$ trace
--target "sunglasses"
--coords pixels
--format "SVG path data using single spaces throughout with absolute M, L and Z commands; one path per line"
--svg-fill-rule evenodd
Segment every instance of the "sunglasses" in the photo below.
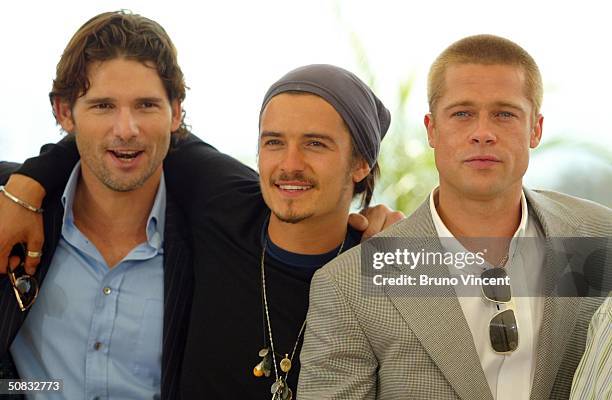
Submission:
M 519 342 L 518 327 L 513 307 L 511 289 L 509 285 L 482 285 L 482 294 L 485 299 L 496 304 L 498 311 L 491 319 L 489 323 L 489 334 L 491 347 L 497 354 L 509 354 L 516 350 Z M 504 268 L 497 267 L 486 270 L 481 274 L 481 278 L 498 278 L 507 279 L 507 274 Z M 500 304 L 508 305 L 506 310 L 500 310 Z M 502 280 L 495 280 L 499 282 Z
M 19 244 L 14 246 L 10 254 L 12 256 L 18 256 L 20 260 L 19 264 L 14 271 L 8 270 L 8 276 L 12 286 L 18 305 L 22 311 L 25 311 L 33 305 L 39 292 L 39 285 L 37 281 L 33 276 L 26 274 L 24 269 L 26 250 L 25 246 L 23 244 Z M 20 272 L 19 276 L 15 272 Z

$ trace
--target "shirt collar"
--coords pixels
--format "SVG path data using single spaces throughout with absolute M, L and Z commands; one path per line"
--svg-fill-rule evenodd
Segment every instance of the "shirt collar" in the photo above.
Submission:
M 276 245 L 270 238 L 268 233 L 269 219 L 263 225 L 261 233 L 261 243 L 266 249 L 266 255 L 287 266 L 316 270 L 329 262 L 343 252 L 357 245 L 361 240 L 362 232 L 358 231 L 347 225 L 347 232 L 343 243 L 334 249 L 326 253 L 313 255 L 309 254 L 302 254 L 290 252 Z
M 147 242 L 149 246 L 163 254 L 163 243 L 165 224 L 166 196 L 166 189 L 163 171 L 151 211 L 147 220 L 146 230 Z M 74 218 L 73 211 L 74 199 L 81 169 L 81 163 L 79 160 L 73 169 L 63 193 L 61 201 L 64 208 L 63 227 L 74 227 Z

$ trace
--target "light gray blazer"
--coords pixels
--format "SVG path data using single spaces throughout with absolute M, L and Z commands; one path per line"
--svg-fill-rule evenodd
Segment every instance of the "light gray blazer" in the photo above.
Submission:
M 379 295 L 364 295 L 361 286 L 360 245 L 346 252 L 319 270 L 312 280 L 306 333 L 302 350 L 298 394 L 298 400 L 351 399 L 493 399 L 461 307 L 451 286 L 448 295 L 435 297 L 430 296 L 390 295 L 381 285 Z M 584 349 L 587 327 L 593 312 L 604 299 L 584 297 L 546 297 L 537 353 L 536 367 L 530 399 L 567 399 L 569 395 L 573 375 Z M 547 237 L 612 237 L 612 210 L 598 204 L 553 192 L 525 190 L 530 212 L 534 212 Z M 378 236 L 425 238 L 427 249 L 442 249 L 429 210 L 429 202 L 425 201 L 411 216 L 383 232 Z M 547 251 L 544 280 L 546 287 L 551 287 L 561 272 L 555 270 L 552 251 Z

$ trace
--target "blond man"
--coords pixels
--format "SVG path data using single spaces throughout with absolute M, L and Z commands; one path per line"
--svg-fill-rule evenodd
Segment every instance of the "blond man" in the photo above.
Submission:
M 518 246 L 520 238 L 525 243 L 540 243 L 556 237 L 609 237 L 612 232 L 612 211 L 600 205 L 558 193 L 525 189 L 521 183 L 529 161 L 529 150 L 538 146 L 542 136 L 542 80 L 535 61 L 523 48 L 508 40 L 487 34 L 459 39 L 438 57 L 430 70 L 428 92 L 430 110 L 424 120 L 430 145 L 434 150 L 440 184 L 410 217 L 381 235 L 413 251 L 456 254 L 472 248 L 469 243 L 479 238 L 492 238 L 490 252 L 484 256 L 482 267 L 435 262 L 411 270 L 396 260 L 384 267 L 386 278 L 403 278 L 411 273 L 443 278 L 430 286 L 406 283 L 389 287 L 368 279 L 368 246 L 377 239 L 352 249 L 318 271 L 313 278 L 298 393 L 299 399 L 543 399 L 568 397 L 573 373 L 584 347 L 587 324 L 600 299 L 556 296 L 550 289 L 561 277 L 545 246 Z M 488 270 L 508 276 L 511 289 L 523 294 L 502 299 L 475 286 L 455 284 L 451 278 L 468 274 L 483 277 Z

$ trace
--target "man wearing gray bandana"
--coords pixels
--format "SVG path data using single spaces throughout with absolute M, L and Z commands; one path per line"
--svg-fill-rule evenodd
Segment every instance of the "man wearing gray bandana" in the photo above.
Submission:
M 268 398 L 272 391 L 278 399 L 286 399 L 296 392 L 300 354 L 311 277 L 317 269 L 361 240 L 361 233 L 348 226 L 350 204 L 354 197 L 361 195 L 361 206 L 369 205 L 374 187 L 380 143 L 390 124 L 390 113 L 368 87 L 352 73 L 332 65 L 309 65 L 290 72 L 273 85 L 264 97 L 260 117 L 260 138 L 258 148 L 259 180 L 253 171 L 192 136 L 174 145 L 164 162 L 167 187 L 188 215 L 193 228 L 194 250 L 194 293 L 189 331 L 182 368 L 181 389 L 184 398 L 245 399 Z M 61 169 L 69 170 L 77 155 L 72 143 L 66 142 L 51 149 L 38 160 L 29 160 L 19 172 L 39 179 L 50 193 Z M 52 174 L 43 168 L 49 160 L 55 160 Z

